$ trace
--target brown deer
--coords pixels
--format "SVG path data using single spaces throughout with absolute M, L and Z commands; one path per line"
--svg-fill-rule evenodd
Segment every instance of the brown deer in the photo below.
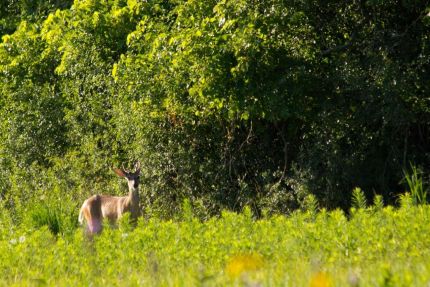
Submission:
M 87 226 L 87 231 L 90 235 L 98 233 L 102 230 L 102 223 L 105 218 L 113 225 L 125 212 L 130 212 L 130 216 L 132 220 L 136 220 L 139 214 L 139 196 L 138 192 L 140 171 L 140 163 L 138 160 L 135 165 L 135 172 L 126 171 L 123 166 L 121 169 L 115 168 L 113 170 L 118 176 L 123 177 L 128 181 L 129 194 L 125 196 L 94 195 L 85 200 L 80 210 L 79 219 L 80 224 L 83 224 L 85 219 Z

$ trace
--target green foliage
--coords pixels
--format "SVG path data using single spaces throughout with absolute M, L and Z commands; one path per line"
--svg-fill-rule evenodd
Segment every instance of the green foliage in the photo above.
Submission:
M 372 213 L 356 213 L 349 220 L 341 210 L 316 212 L 312 221 L 307 213 L 297 212 L 288 217 L 279 215 L 253 221 L 250 208 L 240 214 L 224 211 L 221 217 L 202 222 L 195 220 L 166 221 L 153 218 L 146 220 L 141 217 L 136 228 L 127 228 L 122 221 L 117 229 L 107 228 L 99 235 L 88 241 L 80 228 L 67 236 L 59 234 L 54 237 L 47 227 L 29 229 L 25 226 L 15 226 L 12 230 L 5 221 L 0 221 L 0 285 L 32 285 L 36 282 L 59 286 L 80 285 L 129 285 L 156 286 L 227 286 L 248 284 L 270 286 L 309 286 L 309 282 L 332 283 L 328 286 L 356 286 L 356 281 L 362 286 L 424 286 L 430 279 L 430 266 L 427 259 L 430 253 L 429 224 L 430 208 L 426 204 L 405 209 L 383 208 Z M 8 215 L 0 211 L 0 216 L 7 220 Z
M 399 198 L 400 206 L 405 209 L 408 209 L 415 205 L 414 202 L 414 201 L 410 193 L 406 192 L 406 193 L 399 195 Z
M 376 195 L 374 196 L 373 205 L 373 209 L 378 210 L 382 210 L 383 206 L 384 208 L 384 204 L 383 197 L 380 195 Z
M 15 1 L 0 2 L 0 275 L 0 285 L 151 285 L 269 285 L 308 286 L 319 280 L 341 286 L 364 285 L 423 286 L 429 282 L 428 247 L 429 219 L 427 177 L 430 158 L 429 51 L 430 23 L 427 4 L 422 1 L 403 1 L 394 5 L 389 1 L 194 1 L 81 0 Z M 111 171 L 111 167 L 136 160 L 142 163 L 141 193 L 143 218 L 134 227 L 125 216 L 114 229 L 107 226 L 102 234 L 87 242 L 75 225 L 79 206 L 90 194 L 124 194 L 125 187 Z M 383 207 L 399 198 L 401 208 Z M 402 169 L 409 161 L 417 165 L 402 174 Z M 403 177 L 410 193 L 401 194 Z M 347 217 L 339 208 L 347 210 L 352 202 L 351 214 Z M 366 203 L 376 193 L 372 207 Z
M 38 189 L 41 194 L 52 190 L 48 185 L 58 181 L 79 203 L 92 192 L 119 192 L 109 174 L 109 167 L 138 158 L 142 161 L 142 194 L 144 215 L 172 218 L 181 214 L 185 198 L 203 219 L 227 209 L 239 211 L 249 205 L 255 215 L 293 212 L 312 193 L 321 208 L 350 208 L 350 191 L 356 186 L 362 187 L 368 199 L 375 191 L 392 204 L 401 190 L 402 169 L 408 161 L 424 167 L 425 174 L 430 161 L 430 109 L 427 97 L 429 93 L 429 36 L 428 5 L 419 1 L 404 1 L 395 5 L 388 1 L 238 1 L 173 1 L 25 0 L 0 3 L 0 172 L 0 196 L 19 220 L 19 205 L 28 204 L 31 192 Z M 31 166 L 37 166 L 45 178 L 42 188 L 36 171 Z
M 309 194 L 309 195 L 305 197 L 303 204 L 302 202 L 302 207 L 304 210 L 306 212 L 312 216 L 313 217 L 315 217 L 316 216 L 319 209 L 318 202 L 316 198 L 316 197 L 311 194 Z
M 30 214 L 33 224 L 35 228 L 39 228 L 43 226 L 47 226 L 51 232 L 55 235 L 62 234 L 68 234 L 74 231 L 74 230 L 77 225 L 77 212 L 64 209 L 61 205 L 63 203 L 59 202 L 54 204 L 43 203 L 35 206 L 31 209 Z
M 9 34 L 13 32 L 22 20 L 27 20 L 33 22 L 37 22 L 46 17 L 46 15 L 58 9 L 62 9 L 70 7 L 73 1 L 71 0 L 8 0 L 0 2 L 0 37 L 6 34 Z
M 352 193 L 352 207 L 356 208 L 357 209 L 366 209 L 367 207 L 367 200 L 363 191 L 359 187 L 355 187 Z
M 427 194 L 428 190 L 428 187 L 424 185 L 426 184 L 423 178 L 423 173 L 421 169 L 415 166 L 411 165 L 411 172 L 405 171 L 404 172 L 404 180 L 403 180 L 407 185 L 412 198 L 413 204 L 417 205 L 422 204 L 424 204 L 428 202 Z

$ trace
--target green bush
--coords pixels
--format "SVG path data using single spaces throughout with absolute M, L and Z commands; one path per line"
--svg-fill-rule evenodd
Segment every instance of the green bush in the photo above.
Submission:
M 283 212 L 289 213 L 298 208 L 309 194 L 315 195 L 320 207 L 348 209 L 351 205 L 351 192 L 355 186 L 361 186 L 367 199 L 377 192 L 391 205 L 403 191 L 400 183 L 403 168 L 410 162 L 422 167 L 425 174 L 430 160 L 428 88 L 428 41 L 430 27 L 424 2 L 404 1 L 398 5 L 385 1 L 350 2 L 256 1 L 113 1 L 81 0 L 73 1 L 13 1 L 7 5 L 0 3 L 0 119 L 0 195 L 12 207 L 11 197 L 27 202 L 26 190 L 31 193 L 39 182 L 35 172 L 21 182 L 22 170 L 36 164 L 42 173 L 61 171 L 65 165 L 67 173 L 51 174 L 48 180 L 63 182 L 78 202 L 93 192 L 119 192 L 108 172 L 113 165 L 138 159 L 142 162 L 143 192 L 146 212 L 168 218 L 178 216 L 184 198 L 202 211 L 202 217 L 219 213 L 225 208 L 238 211 L 249 205 L 255 214 Z
M 389 281 L 395 286 L 424 286 L 430 279 L 430 268 L 428 261 L 430 243 L 428 238 L 430 209 L 428 204 L 397 209 L 389 206 L 372 212 L 358 212 L 349 218 L 340 210 L 330 212 L 324 209 L 312 215 L 308 212 L 296 212 L 289 216 L 271 216 L 255 221 L 249 207 L 240 214 L 224 211 L 220 217 L 201 222 L 184 211 L 185 220 L 176 221 L 153 218 L 148 220 L 141 218 L 134 229 L 125 222 L 121 222 L 118 229 L 106 227 L 100 235 L 88 240 L 80 229 L 75 229 L 72 234 L 54 236 L 48 227 L 34 228 L 15 225 L 13 229 L 4 221 L 0 221 L 0 285 L 34 285 L 42 282 L 48 285 L 64 286 L 73 285 L 92 285 L 195 286 L 205 285 L 216 286 L 245 285 L 249 284 L 271 286 L 289 285 L 294 286 L 309 286 L 310 281 L 331 286 L 382 286 Z M 0 213 L 6 220 L 9 215 Z
M 64 234 L 68 235 L 74 232 L 77 225 L 77 215 L 78 215 L 76 206 L 72 205 L 74 208 L 70 210 L 70 206 L 63 207 L 67 203 L 59 201 L 61 202 L 48 203 L 46 202 L 37 204 L 29 211 L 32 223 L 35 228 L 40 228 L 43 226 L 47 226 L 51 232 L 55 235 Z

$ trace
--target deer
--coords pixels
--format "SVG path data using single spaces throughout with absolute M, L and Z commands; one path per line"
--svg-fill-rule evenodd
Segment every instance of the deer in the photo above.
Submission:
M 93 195 L 84 201 L 80 210 L 78 219 L 80 224 L 83 225 L 85 220 L 87 227 L 87 234 L 92 235 L 101 233 L 103 220 L 107 219 L 111 225 L 114 225 L 118 219 L 122 217 L 124 213 L 129 212 L 131 220 L 136 221 L 139 214 L 139 195 L 138 191 L 140 171 L 140 162 L 137 161 L 134 167 L 135 171 L 133 172 L 126 170 L 123 165 L 122 168 L 113 168 L 113 170 L 117 175 L 126 179 L 128 183 L 128 188 L 129 192 L 127 196 L 122 196 L 100 195 L 99 194 Z

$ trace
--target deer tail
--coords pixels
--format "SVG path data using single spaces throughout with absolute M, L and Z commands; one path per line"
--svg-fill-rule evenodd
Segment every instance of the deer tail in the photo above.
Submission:
M 84 220 L 84 213 L 83 208 L 84 210 L 84 205 L 83 205 L 80 210 L 78 220 L 81 225 L 83 224 Z

